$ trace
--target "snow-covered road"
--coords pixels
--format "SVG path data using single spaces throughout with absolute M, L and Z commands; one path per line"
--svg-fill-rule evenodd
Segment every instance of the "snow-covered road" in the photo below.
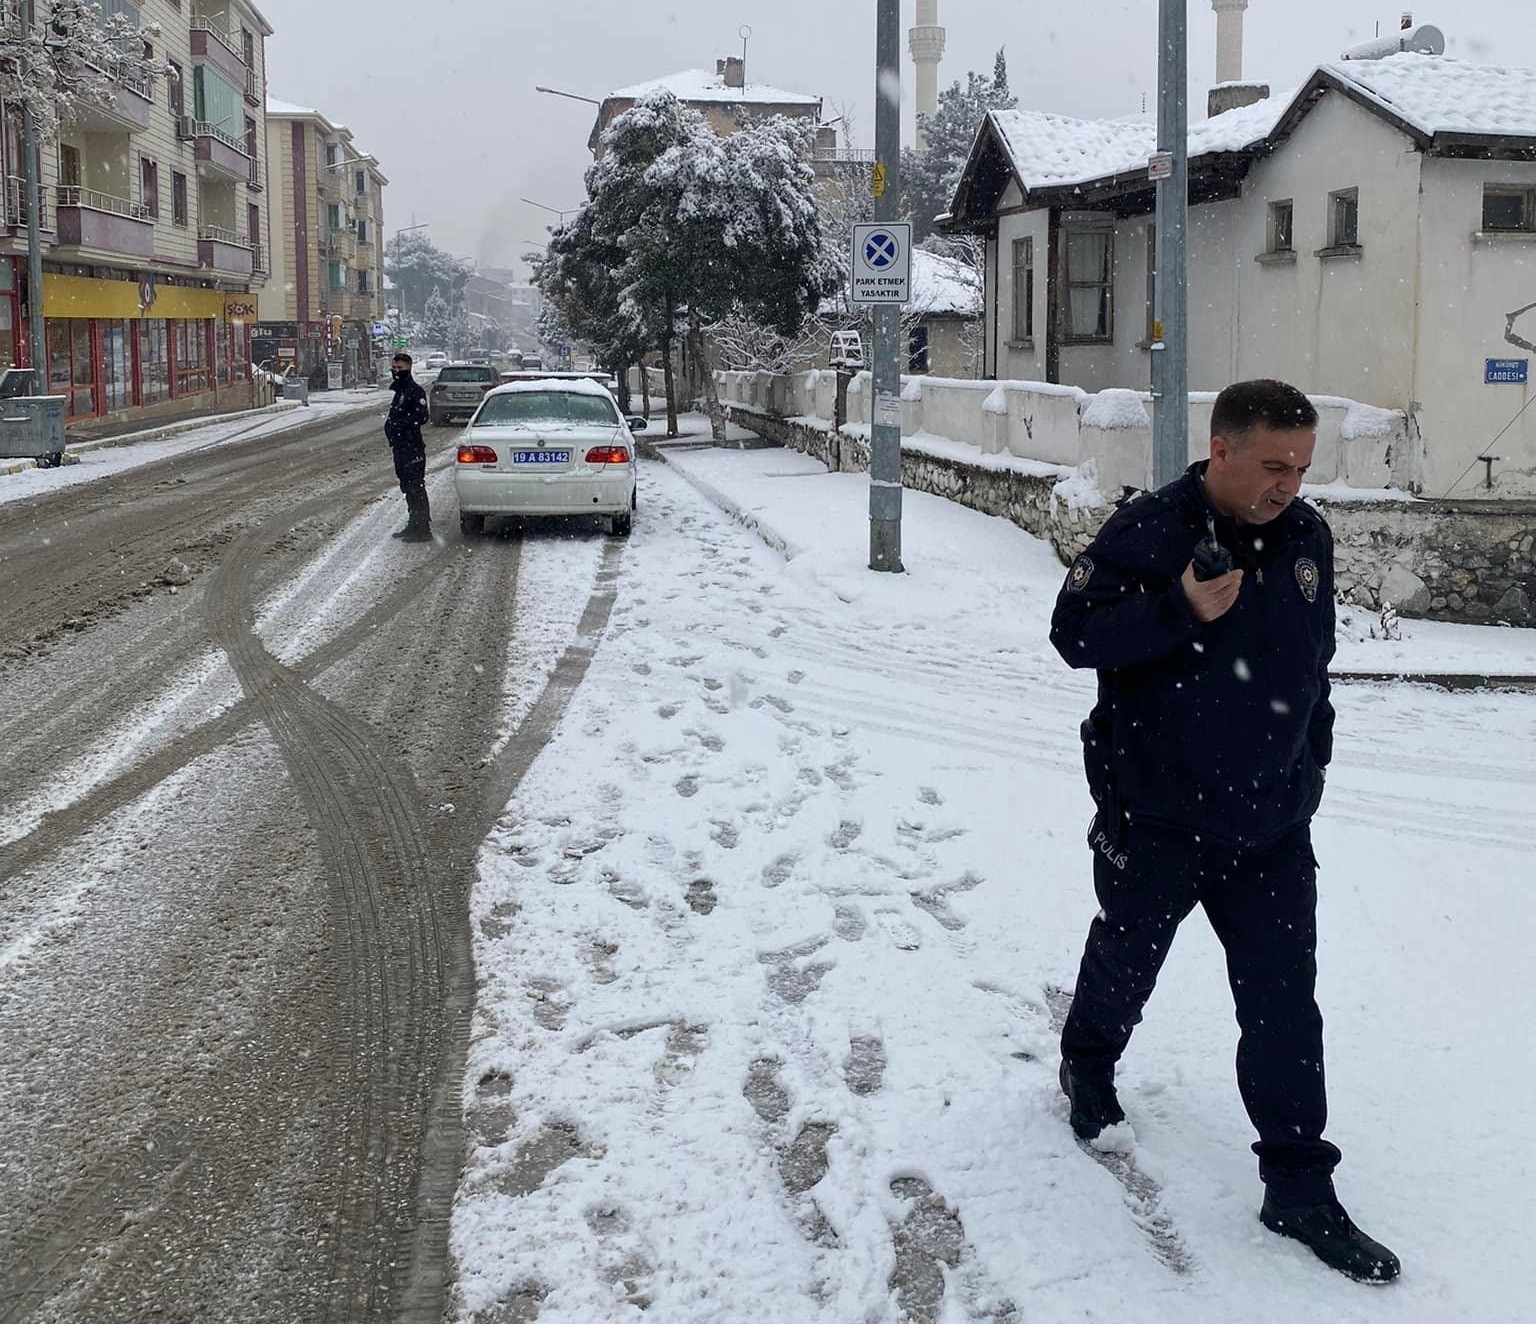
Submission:
M 465 1091 L 471 1151 L 453 1220 L 460 1320 L 737 1322 L 972 1321 L 1524 1321 L 1535 1200 L 1527 1139 L 1535 918 L 1528 836 L 1536 766 L 1536 696 L 1341 685 L 1338 758 L 1315 836 L 1321 861 L 1321 982 L 1341 1194 L 1361 1223 L 1403 1255 L 1404 1281 L 1382 1292 L 1347 1283 L 1257 1225 L 1258 1183 L 1231 1067 L 1236 1035 L 1219 950 L 1202 919 L 1187 923 L 1121 1073 L 1143 1179 L 1132 1193 L 1073 1143 L 1055 1083 L 1055 1021 L 1093 908 L 1076 726 L 1090 704 L 1091 677 L 1068 673 L 1045 643 L 1045 623 L 1062 571 L 1047 549 L 1007 523 L 907 494 L 908 576 L 860 573 L 862 484 L 780 451 L 775 461 L 716 453 L 676 457 L 721 492 L 735 465 L 755 465 L 753 519 L 794 535 L 787 563 L 666 467 L 650 464 L 609 627 L 571 709 L 484 848 L 473 909 L 479 994 Z M 838 519 L 853 529 L 844 546 L 826 534 Z

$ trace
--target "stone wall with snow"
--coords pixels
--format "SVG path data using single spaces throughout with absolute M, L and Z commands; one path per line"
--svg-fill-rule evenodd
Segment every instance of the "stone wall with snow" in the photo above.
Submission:
M 1083 550 L 1119 499 L 1150 486 L 1152 439 L 1149 395 L 1131 390 L 1082 391 L 1049 383 L 957 380 L 914 376 L 902 378 L 903 481 L 908 485 L 1008 519 L 1051 542 L 1065 562 Z M 1339 591 L 1346 601 L 1377 608 L 1389 601 L 1405 615 L 1468 621 L 1536 625 L 1536 507 L 1422 500 L 1407 491 L 1407 475 L 1417 472 L 1417 437 L 1402 414 L 1337 397 L 1313 397 L 1319 414 L 1318 443 L 1306 496 L 1324 509 L 1335 532 Z M 837 374 L 824 370 L 772 380 L 757 372 L 717 373 L 721 398 L 737 422 L 847 472 L 867 469 L 872 386 L 868 372 L 850 381 L 846 425 L 840 432 L 831 426 Z M 1214 394 L 1190 397 L 1191 459 L 1203 458 Z

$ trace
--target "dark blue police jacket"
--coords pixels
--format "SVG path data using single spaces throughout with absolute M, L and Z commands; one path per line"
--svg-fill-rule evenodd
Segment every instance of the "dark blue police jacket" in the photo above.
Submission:
M 1297 500 L 1267 525 L 1241 525 L 1216 511 L 1205 494 L 1203 461 L 1166 486 L 1119 509 L 1070 569 L 1053 614 L 1050 640 L 1070 666 L 1099 670 L 1098 702 L 1082 730 L 1090 789 L 1100 812 L 1096 821 L 1113 842 L 1128 819 L 1146 819 L 1245 845 L 1263 845 L 1312 816 L 1321 800 L 1324 769 L 1331 757 L 1334 714 L 1327 669 L 1335 649 L 1333 551 L 1332 534 L 1319 512 Z M 1212 528 L 1246 574 L 1230 611 L 1207 625 L 1197 620 L 1179 581 L 1195 547 Z

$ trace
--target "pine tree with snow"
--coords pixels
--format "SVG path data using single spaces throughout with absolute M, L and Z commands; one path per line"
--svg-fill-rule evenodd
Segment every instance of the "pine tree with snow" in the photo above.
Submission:
M 932 231 L 934 218 L 948 211 L 956 186 L 980 126 L 989 111 L 1015 109 L 1018 100 L 1010 93 L 1004 52 L 999 49 L 992 78 L 971 71 L 964 86 L 957 81 L 940 93 L 935 115 L 919 117 L 925 136 L 925 147 L 902 152 L 902 179 L 905 210 L 914 225 L 914 243 L 921 243 Z
M 427 341 L 434 346 L 447 346 L 450 334 L 450 313 L 448 305 L 441 293 L 434 289 L 426 301 L 423 325 L 424 335 Z

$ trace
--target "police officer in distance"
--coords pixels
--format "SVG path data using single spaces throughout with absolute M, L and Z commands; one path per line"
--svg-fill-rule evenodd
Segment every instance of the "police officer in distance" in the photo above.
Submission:
M 392 382 L 393 398 L 385 426 L 386 437 L 392 449 L 396 474 L 407 504 L 408 516 L 406 526 L 391 536 L 409 542 L 432 542 L 430 507 L 425 483 L 426 455 L 421 426 L 429 420 L 430 412 L 425 391 L 413 378 L 411 356 L 400 351 L 392 358 Z
M 1214 402 L 1209 460 L 1117 511 L 1069 572 L 1052 617 L 1051 641 L 1071 667 L 1098 669 L 1098 700 L 1082 731 L 1088 780 L 1097 811 L 1089 832 L 1099 913 L 1091 925 L 1063 1038 L 1060 1080 L 1077 1136 L 1089 1140 L 1124 1119 L 1113 1077 L 1181 921 L 1199 902 L 1224 948 L 1240 1031 L 1236 1068 L 1240 1094 L 1260 1140 L 1253 1146 L 1266 1189 L 1260 1219 L 1267 1228 L 1302 1241 L 1330 1266 L 1361 1281 L 1388 1282 L 1399 1274 L 1398 1258 L 1356 1228 L 1336 1198 L 1331 1175 L 1341 1154 L 1323 1135 L 1327 1116 L 1321 1019 L 1315 1000 L 1316 864 L 1309 833 L 1333 747 L 1328 666 L 1334 651 L 1332 535 L 1320 514 L 1296 499 L 1316 443 L 1317 411 L 1300 391 L 1279 381 L 1259 380 L 1229 385 Z

